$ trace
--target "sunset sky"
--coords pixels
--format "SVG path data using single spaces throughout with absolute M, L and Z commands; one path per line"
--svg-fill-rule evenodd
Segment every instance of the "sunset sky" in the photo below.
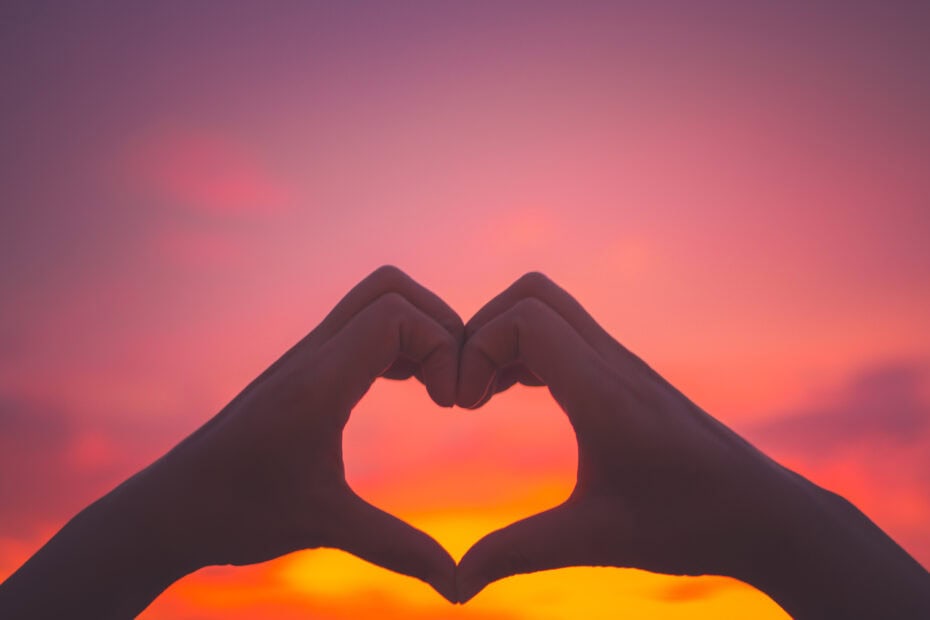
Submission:
M 708 411 L 779 461 L 849 498 L 925 566 L 930 566 L 930 6 L 925 2 L 162 2 L 2 3 L 0 10 L 0 580 L 17 568 L 75 513 L 194 431 L 322 318 L 355 283 L 382 263 L 396 264 L 446 300 L 465 319 L 525 271 L 540 269 L 574 295 L 607 330 Z M 344 440 L 348 482 L 365 498 L 432 534 L 458 558 L 485 533 L 564 500 L 573 486 L 576 448 L 569 424 L 544 388 L 513 388 L 476 412 L 438 409 L 417 382 L 378 382 L 352 415 Z M 426 586 L 334 550 L 305 551 L 254 567 L 205 569 L 173 585 L 141 618 L 469 618 L 487 620 L 599 618 L 787 618 L 765 595 L 728 578 L 670 578 L 632 570 L 577 568 L 517 577 L 494 584 L 465 606 L 453 607 Z

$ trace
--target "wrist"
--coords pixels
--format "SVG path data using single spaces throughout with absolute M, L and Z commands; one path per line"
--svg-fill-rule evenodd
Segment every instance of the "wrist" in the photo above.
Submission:
M 147 494 L 149 490 L 141 471 L 74 517 L 47 543 L 0 587 L 0 613 L 3 617 L 46 619 L 67 617 L 126 618 L 135 617 L 170 584 L 197 568 L 189 555 L 170 538 L 167 531 L 159 522 L 160 513 L 152 508 Z M 49 596 L 49 584 L 55 584 L 53 596 Z
M 173 581 L 210 564 L 203 548 L 204 532 L 193 503 L 194 491 L 183 486 L 190 476 L 171 474 L 169 462 L 163 457 L 122 484 L 98 502 L 102 518 L 113 523 L 115 537 L 137 557 L 145 557 L 153 575 Z
M 110 592 L 120 592 L 119 596 L 113 597 L 114 610 L 113 617 L 124 617 L 136 615 L 173 583 L 203 566 L 192 548 L 177 534 L 184 529 L 177 505 L 172 505 L 170 499 L 147 483 L 148 470 L 144 470 L 112 491 L 75 518 L 83 521 L 75 524 L 79 531 L 85 531 L 101 541 L 90 559 L 98 575 L 108 582 Z
M 766 593 L 796 619 L 841 617 L 846 618 L 904 618 L 923 617 L 930 612 L 930 577 L 924 569 L 847 500 L 779 466 L 778 481 L 769 491 L 766 515 L 753 543 L 748 545 L 738 573 L 733 575 Z

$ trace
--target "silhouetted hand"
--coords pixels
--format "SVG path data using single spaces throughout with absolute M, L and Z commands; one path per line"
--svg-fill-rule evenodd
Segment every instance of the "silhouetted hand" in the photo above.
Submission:
M 395 268 L 385 267 L 372 274 L 351 291 L 313 332 L 281 358 L 216 417 L 166 456 L 162 465 L 170 479 L 187 479 L 177 499 L 186 505 L 185 534 L 203 564 L 247 564 L 264 561 L 298 549 L 314 547 L 336 547 L 392 570 L 418 577 L 449 597 L 455 561 L 432 538 L 362 500 L 345 482 L 342 454 L 342 433 L 350 413 L 377 377 L 406 378 L 416 373 L 437 405 L 453 406 L 462 323 L 456 314 L 442 301 Z
M 317 328 L 268 369 L 210 421 L 163 457 L 81 512 L 0 587 L 0 615 L 4 618 L 131 617 L 175 580 L 206 565 L 258 563 L 303 548 L 334 547 L 428 582 L 449 600 L 466 601 L 491 581 L 513 574 L 574 565 L 624 566 L 677 574 L 722 574 L 742 579 L 766 592 L 797 618 L 930 618 L 930 579 L 924 569 L 847 502 L 773 462 L 701 410 L 602 330 L 575 300 L 540 274 L 529 274 L 484 307 L 465 328 L 447 305 L 394 268 L 381 268 L 351 291 Z M 547 386 L 574 426 L 580 453 L 576 488 L 564 504 L 481 539 L 457 566 L 432 538 L 363 501 L 345 483 L 341 434 L 351 410 L 378 376 L 420 379 L 438 405 L 476 407 L 516 382 Z
M 342 432 L 351 411 L 377 377 L 405 378 L 416 374 L 439 406 L 454 404 L 459 350 L 463 323 L 447 305 L 397 269 L 381 268 L 355 287 L 312 332 L 263 373 L 214 418 L 156 462 L 84 511 L 5 583 L 0 594 L 0 615 L 7 617 L 129 617 L 139 612 L 172 581 L 201 567 L 219 564 L 251 564 L 305 548 L 333 546 L 385 567 L 426 581 L 449 600 L 455 599 L 454 561 L 434 539 L 364 501 L 345 482 L 342 454 Z
M 718 574 L 736 577 L 760 587 L 797 618 L 914 618 L 930 609 L 930 584 L 926 571 L 849 504 L 773 462 L 690 401 L 604 331 L 571 296 L 540 274 L 528 274 L 486 305 L 468 323 L 461 359 L 457 404 L 475 408 L 516 382 L 547 386 L 570 420 L 578 441 L 577 483 L 569 499 L 559 506 L 487 535 L 469 550 L 458 566 L 459 601 L 465 602 L 492 581 L 516 574 L 569 566 L 635 567 L 655 572 L 684 575 Z

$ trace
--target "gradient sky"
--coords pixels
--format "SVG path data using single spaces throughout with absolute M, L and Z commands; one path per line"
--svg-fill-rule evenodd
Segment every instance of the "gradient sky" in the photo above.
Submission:
M 9 574 L 75 513 L 207 420 L 263 369 L 318 322 L 352 285 L 381 263 L 395 263 L 445 299 L 465 318 L 526 270 L 542 270 L 575 295 L 609 331 L 707 410 L 776 458 L 855 502 L 926 566 L 930 566 L 930 329 L 930 13 L 925 2 L 742 2 L 699 2 L 104 3 L 3 2 L 0 17 L 0 579 Z M 363 496 L 433 534 L 457 558 L 485 532 L 563 500 L 573 484 L 575 447 L 568 423 L 544 390 L 513 389 L 474 414 L 439 410 L 415 383 L 378 382 L 353 415 L 344 440 L 349 481 Z M 207 569 L 174 584 L 142 618 L 476 618 L 486 620 L 593 618 L 785 618 L 764 594 L 722 578 L 673 578 L 620 569 L 569 569 L 507 579 L 456 609 L 423 585 L 335 551 L 311 551 L 250 568 Z

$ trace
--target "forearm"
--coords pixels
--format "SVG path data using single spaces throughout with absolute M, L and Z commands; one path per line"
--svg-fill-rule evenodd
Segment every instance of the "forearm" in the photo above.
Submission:
M 137 615 L 169 585 L 198 567 L 164 533 L 165 507 L 157 505 L 145 494 L 143 472 L 124 483 L 77 515 L 26 563 L 0 586 L 0 617 L 12 619 L 25 618 L 33 619 L 86 617 L 101 618 L 131 618 Z
M 767 593 L 797 620 L 840 618 L 846 619 L 865 618 L 903 619 L 930 618 L 930 574 L 915 560 L 854 506 L 840 496 L 825 490 L 790 472 L 785 472 L 785 479 L 792 488 L 789 496 L 777 494 L 779 505 L 774 505 L 771 531 L 763 534 L 767 539 L 755 556 L 746 562 L 740 578 Z

